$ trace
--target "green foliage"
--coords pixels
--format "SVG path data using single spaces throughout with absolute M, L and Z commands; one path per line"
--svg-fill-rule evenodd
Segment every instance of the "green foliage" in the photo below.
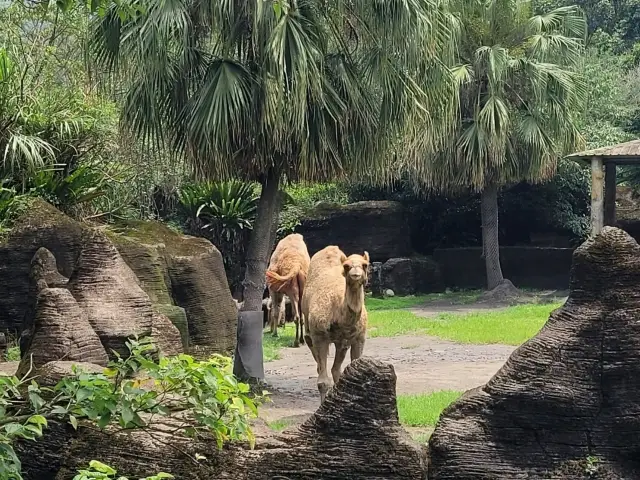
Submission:
M 10 346 L 7 350 L 5 354 L 5 361 L 10 362 L 16 362 L 20 361 L 21 356 L 20 354 L 20 350 L 19 346 L 15 345 L 14 346 Z
M 349 203 L 348 193 L 344 185 L 337 183 L 321 183 L 312 185 L 295 184 L 289 185 L 286 190 L 288 200 L 284 205 L 279 215 L 278 234 L 278 238 L 282 238 L 287 235 L 295 231 L 304 215 L 319 202 L 335 203 L 341 205 Z
M 82 419 L 93 421 L 102 429 L 112 424 L 123 429 L 144 428 L 153 437 L 155 430 L 154 418 L 167 416 L 174 412 L 184 412 L 184 434 L 190 437 L 213 437 L 220 448 L 228 440 L 248 440 L 252 447 L 255 440 L 248 421 L 249 416 L 258 414 L 256 403 L 261 397 L 249 398 L 249 386 L 236 380 L 231 371 L 231 361 L 228 357 L 215 356 L 206 361 L 199 362 L 186 355 L 152 361 L 149 356 L 156 349 L 147 339 L 131 340 L 127 344 L 131 355 L 111 362 L 103 373 L 87 373 L 74 366 L 70 377 L 63 378 L 54 388 L 40 387 L 32 378 L 0 377 L 0 480 L 21 480 L 19 462 L 12 447 L 13 440 L 20 439 L 34 440 L 39 437 L 48 420 L 66 421 L 76 429 Z
M 95 460 L 92 460 L 89 465 L 88 469 L 79 470 L 78 475 L 74 476 L 73 480 L 129 480 L 125 477 L 119 475 L 116 479 L 117 471 L 111 467 L 105 464 Z M 151 480 L 174 479 L 175 477 L 167 473 L 161 472 L 158 474 L 140 479 L 138 480 Z
M 331 1 L 323 6 L 312 0 L 297 1 L 295 5 L 278 1 L 250 2 L 231 9 L 227 3 L 184 0 L 171 5 L 150 1 L 126 0 L 122 2 L 142 6 L 145 11 L 137 20 L 122 20 L 113 6 L 100 21 L 92 45 L 95 59 L 102 66 L 129 80 L 122 108 L 124 124 L 149 145 L 164 143 L 189 160 L 198 172 L 223 179 L 231 175 L 258 180 L 271 169 L 290 180 L 326 180 L 350 170 L 366 171 L 376 162 L 387 161 L 386 149 L 398 136 L 411 133 L 425 145 L 438 144 L 453 119 L 452 83 L 444 62 L 452 56 L 457 24 L 438 4 L 427 2 L 408 2 L 401 8 L 385 3 Z
M 440 192 L 483 191 L 489 185 L 500 187 L 519 181 L 537 182 L 553 177 L 559 157 L 572 152 L 582 143 L 575 123 L 585 98 L 584 84 L 577 71 L 584 45 L 586 26 L 582 13 L 573 7 L 565 7 L 532 16 L 530 2 L 508 2 L 493 0 L 487 2 L 454 2 L 453 8 L 463 25 L 459 64 L 452 70 L 458 83 L 460 100 L 460 116 L 456 131 L 447 146 L 436 155 L 407 160 L 406 169 L 420 186 Z
M 602 51 L 607 51 L 618 54 L 640 40 L 640 1 L 636 0 L 535 0 L 534 5 L 536 12 L 545 12 L 555 8 L 576 5 L 585 12 L 591 37 L 590 44 L 596 46 Z
M 199 206 L 196 216 L 208 222 L 201 228 L 217 230 L 218 234 L 230 242 L 237 232 L 246 229 L 251 229 L 256 212 L 258 199 L 254 184 L 237 181 L 218 182 L 213 183 L 205 202 Z

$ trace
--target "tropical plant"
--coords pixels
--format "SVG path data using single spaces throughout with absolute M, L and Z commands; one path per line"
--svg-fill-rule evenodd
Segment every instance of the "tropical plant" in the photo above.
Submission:
M 220 447 L 229 440 L 248 440 L 253 447 L 254 438 L 249 423 L 249 416 L 257 414 L 256 402 L 262 397 L 248 398 L 249 386 L 238 382 L 231 373 L 231 359 L 217 355 L 205 361 L 196 361 L 188 354 L 152 361 L 149 354 L 156 351 L 148 338 L 131 339 L 126 343 L 131 355 L 111 361 L 103 373 L 88 373 L 77 367 L 72 366 L 72 375 L 64 378 L 53 388 L 39 386 L 29 371 L 24 378 L 0 376 L 0 480 L 21 480 L 21 464 L 13 449 L 13 442 L 18 439 L 33 440 L 41 437 L 50 420 L 67 422 L 77 429 L 80 420 L 94 421 L 102 430 L 110 425 L 124 429 L 142 428 L 153 437 L 156 428 L 163 429 L 153 420 L 177 412 L 184 412 L 182 433 L 190 437 L 212 436 Z
M 125 477 L 121 476 L 117 476 L 117 471 L 111 467 L 101 462 L 94 460 L 92 460 L 89 465 L 88 469 L 79 470 L 77 475 L 72 480 L 129 480 Z M 158 474 L 140 479 L 141 480 L 158 480 L 167 479 L 169 480 L 175 478 L 175 477 L 167 473 L 161 472 Z
M 388 145 L 402 136 L 412 134 L 431 147 L 439 142 L 447 129 L 454 89 L 442 61 L 453 55 L 457 28 L 439 3 L 426 0 L 360 1 L 331 0 L 323 3 L 312 0 L 195 1 L 185 0 L 169 3 L 152 0 L 126 0 L 141 6 L 144 13 L 135 21 L 121 19 L 113 8 L 98 21 L 93 49 L 97 63 L 130 80 L 123 106 L 123 123 L 151 146 L 168 145 L 184 157 L 199 175 L 215 178 L 237 177 L 262 184 L 255 222 L 248 248 L 243 309 L 257 311 L 261 308 L 265 272 L 275 235 L 280 183 L 284 180 L 327 180 L 352 171 L 366 171 L 386 158 Z
M 576 7 L 563 7 L 542 15 L 531 16 L 531 5 L 528 1 L 504 0 L 486 0 L 475 2 L 458 1 L 453 6 L 463 27 L 460 55 L 461 64 L 453 69 L 460 91 L 460 122 L 451 142 L 439 154 L 408 162 L 410 172 L 421 185 L 436 191 L 481 191 L 482 236 L 488 288 L 493 289 L 504 281 L 499 258 L 498 225 L 498 191 L 504 186 L 518 181 L 540 182 L 555 175 L 558 158 L 571 151 L 582 142 L 576 126 L 576 117 L 585 99 L 584 83 L 576 72 L 582 55 L 586 29 L 585 18 Z

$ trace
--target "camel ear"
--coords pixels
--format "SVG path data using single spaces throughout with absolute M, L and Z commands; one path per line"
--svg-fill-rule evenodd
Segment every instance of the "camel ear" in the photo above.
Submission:
M 370 262 L 369 252 L 365 251 L 363 256 L 366 262 Z
M 347 256 L 343 253 L 341 255 L 340 262 L 344 264 L 347 260 Z

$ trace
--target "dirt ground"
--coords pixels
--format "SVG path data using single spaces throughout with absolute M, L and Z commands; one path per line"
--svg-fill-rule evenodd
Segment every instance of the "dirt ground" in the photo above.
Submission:
M 364 354 L 392 364 L 398 377 L 397 394 L 428 393 L 440 390 L 464 391 L 484 384 L 498 371 L 516 347 L 505 345 L 477 345 L 461 344 L 426 336 L 398 336 L 387 338 L 367 338 Z M 272 401 L 261 406 L 260 417 L 266 421 L 294 425 L 300 423 L 313 413 L 319 405 L 319 396 L 316 385 L 316 368 L 315 363 L 307 347 L 296 348 L 282 348 L 280 360 L 265 363 L 265 374 Z M 483 310 L 498 310 L 508 306 L 491 302 L 478 302 L 466 305 L 456 305 L 446 301 L 437 301 L 426 306 L 411 309 L 416 315 L 429 317 L 446 312 L 463 314 Z M 553 292 L 546 293 L 555 300 L 564 295 Z M 414 429 L 411 433 L 429 433 L 427 428 L 424 432 Z M 330 363 L 334 353 L 332 348 Z

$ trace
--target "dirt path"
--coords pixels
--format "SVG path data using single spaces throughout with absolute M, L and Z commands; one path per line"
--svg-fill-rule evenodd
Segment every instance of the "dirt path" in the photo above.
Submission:
M 396 336 L 398 337 L 368 339 L 365 348 L 365 354 L 393 364 L 398 378 L 397 387 L 398 394 L 427 393 L 440 390 L 452 390 L 463 391 L 486 383 L 504 363 L 516 347 L 501 345 L 465 345 L 425 336 Z M 265 364 L 266 380 L 271 388 L 273 402 L 265 405 L 261 409 L 261 417 L 270 422 L 281 420 L 293 423 L 298 423 L 311 414 L 320 405 L 316 384 L 316 365 L 307 347 L 285 348 L 281 351 L 282 359 Z M 330 363 L 334 353 L 332 348 Z

